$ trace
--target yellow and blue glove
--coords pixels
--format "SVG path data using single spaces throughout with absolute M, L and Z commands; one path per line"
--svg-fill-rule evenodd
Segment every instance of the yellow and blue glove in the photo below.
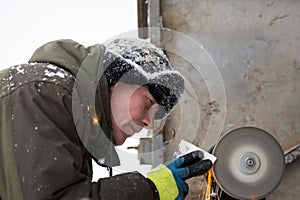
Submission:
M 160 200 L 183 200 L 188 192 L 188 184 L 184 181 L 190 178 L 198 175 L 202 175 L 208 171 L 212 166 L 212 162 L 209 160 L 203 160 L 203 152 L 199 151 L 194 151 L 190 153 L 173 160 L 165 165 L 160 165 L 148 174 L 147 177 L 149 179 L 154 183 L 157 189 L 159 194 Z

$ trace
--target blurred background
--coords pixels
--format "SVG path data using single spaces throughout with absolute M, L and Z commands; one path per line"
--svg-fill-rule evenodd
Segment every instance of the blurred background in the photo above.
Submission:
M 133 138 L 129 138 L 123 146 L 118 147 L 117 151 L 121 160 L 121 166 L 114 169 L 114 174 L 130 171 L 139 171 L 144 174 L 158 163 L 166 161 L 170 159 L 180 139 L 187 139 L 191 131 L 195 131 L 195 137 L 190 138 L 190 142 L 200 147 L 207 143 L 206 138 L 207 133 L 224 134 L 234 128 L 248 125 L 263 128 L 277 139 L 284 151 L 287 167 L 286 173 L 279 187 L 269 195 L 268 199 L 299 199 L 300 161 L 299 157 L 300 133 L 300 106 L 299 101 L 300 95 L 299 84 L 300 62 L 299 58 L 300 40 L 300 16 L 299 12 L 300 1 L 290 0 L 243 1 L 203 0 L 112 0 L 108 1 L 100 0 L 74 1 L 68 0 L 26 0 L 0 0 L 0 27 L 1 31 L 0 44 L 0 69 L 21 63 L 26 63 L 36 48 L 43 44 L 52 40 L 67 38 L 72 39 L 86 46 L 104 42 L 118 35 L 135 30 L 139 27 L 163 27 L 183 33 L 206 48 L 207 54 L 197 54 L 196 49 L 188 45 L 183 38 L 175 37 L 174 33 L 164 35 L 160 30 L 145 29 L 138 32 L 141 38 L 151 38 L 153 43 L 162 47 L 182 50 L 196 62 L 202 59 L 207 68 L 216 67 L 221 76 L 221 81 L 225 90 L 216 81 L 219 77 L 214 73 L 208 77 L 198 73 L 197 69 L 180 56 L 167 52 L 174 67 L 178 69 L 190 82 L 196 98 L 187 96 L 185 100 L 168 120 L 164 129 L 164 138 L 171 132 L 177 133 L 177 139 L 168 145 L 164 151 L 159 148 L 162 158 L 158 160 L 152 159 L 160 156 L 151 151 L 152 158 L 147 155 L 143 155 L 143 150 L 150 151 L 154 149 L 148 144 L 157 144 L 164 145 L 165 139 L 158 138 L 158 142 L 153 138 L 149 140 L 145 131 Z M 201 177 L 190 180 L 190 193 L 186 199 L 200 199 L 200 195 L 206 186 L 206 182 Z M 107 170 L 94 165 L 95 172 L 93 180 L 108 176 Z M 191 124 L 190 118 L 198 117 L 199 121 Z M 193 102 L 199 106 L 200 116 L 196 111 Z M 144 137 L 147 139 L 139 143 L 139 137 Z M 212 91 L 216 93 L 212 99 Z M 179 117 L 186 113 L 187 117 Z
M 67 38 L 72 39 L 87 46 L 103 42 L 112 37 L 118 34 L 137 28 L 137 2 L 134 0 L 112 0 L 108 1 L 102 0 L 73 1 L 69 0 L 45 0 L 41 1 L 37 0 L 0 0 L 0 23 L 1 35 L 0 39 L 1 47 L 0 51 L 1 59 L 0 64 L 1 68 L 20 63 L 27 62 L 29 58 L 37 47 L 52 40 Z

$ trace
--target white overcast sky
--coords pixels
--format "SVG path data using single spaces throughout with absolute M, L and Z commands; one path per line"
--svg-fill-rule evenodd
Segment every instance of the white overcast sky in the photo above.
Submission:
M 0 56 L 0 69 L 17 64 L 27 62 L 30 57 L 36 48 L 49 41 L 64 38 L 73 39 L 87 46 L 103 42 L 119 34 L 137 29 L 137 0 L 45 0 L 0 0 Z
M 50 41 L 58 39 L 72 39 L 86 46 L 104 42 L 120 34 L 131 32 L 137 29 L 137 0 L 65 0 L 0 0 L 0 45 L 0 69 L 6 68 L 13 65 L 27 62 L 35 50 L 41 45 Z M 121 157 L 121 161 L 122 165 L 119 172 L 130 170 L 141 170 L 150 169 L 146 166 L 139 166 L 136 152 L 129 152 L 135 150 L 126 150 L 126 145 L 119 148 L 118 152 Z M 108 173 L 102 174 L 103 170 L 96 168 L 94 179 L 108 175 Z M 131 145 L 137 145 L 136 140 L 132 139 L 125 143 Z

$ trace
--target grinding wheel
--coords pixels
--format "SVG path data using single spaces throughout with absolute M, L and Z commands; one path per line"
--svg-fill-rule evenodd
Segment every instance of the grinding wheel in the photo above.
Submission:
M 280 145 L 275 138 L 264 130 L 254 127 L 242 127 L 233 130 L 224 135 L 217 143 L 213 150 L 213 154 L 218 158 L 213 168 L 213 172 L 216 182 L 222 189 L 224 191 L 231 196 L 238 199 L 259 199 L 264 197 L 275 189 L 279 184 L 285 170 L 285 164 L 284 155 Z

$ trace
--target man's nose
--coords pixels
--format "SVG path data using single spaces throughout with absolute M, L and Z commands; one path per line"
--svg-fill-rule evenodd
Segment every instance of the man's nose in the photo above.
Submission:
M 145 127 L 149 127 L 151 123 L 151 121 L 149 117 L 147 116 L 145 116 L 142 121 L 142 122 Z
M 142 122 L 145 128 L 150 128 L 148 129 L 153 128 L 153 118 L 150 113 L 151 112 L 147 112 L 147 113 L 143 119 L 142 118 Z
M 159 105 L 157 104 L 152 105 L 151 107 L 146 114 L 142 121 L 143 124 L 145 128 L 152 129 L 154 126 L 154 121 L 155 115 L 159 108 Z

